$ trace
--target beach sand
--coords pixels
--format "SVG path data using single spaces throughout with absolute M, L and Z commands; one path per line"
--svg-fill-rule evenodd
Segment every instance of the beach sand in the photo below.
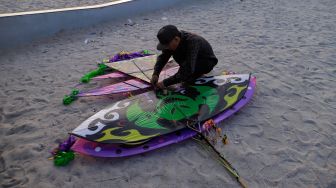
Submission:
M 87 156 L 77 155 L 75 160 L 65 167 L 55 167 L 51 161 L 47 159 L 50 151 L 84 120 L 106 105 L 106 100 L 82 99 L 75 102 L 70 106 L 63 106 L 61 100 L 87 71 L 97 68 L 95 63 L 122 50 L 135 51 L 144 49 L 155 50 L 157 29 L 166 24 L 175 24 L 181 29 L 195 32 L 206 38 L 212 45 L 219 62 L 214 72 L 219 73 L 226 69 L 241 73 L 252 72 L 257 78 L 257 90 L 252 101 L 236 115 L 221 124 L 223 131 L 228 135 L 229 145 L 216 145 L 217 149 L 231 162 L 250 187 L 260 188 L 265 187 L 316 187 L 331 188 L 336 187 L 336 13 L 336 0 L 309 0 L 305 1 L 293 0 L 246 0 L 206 1 L 196 0 L 192 3 L 131 18 L 135 25 L 125 25 L 127 20 L 97 25 L 90 28 L 62 32 L 53 37 L 38 41 L 9 50 L 0 52 L 0 104 L 0 183 L 2 187 L 141 187 L 191 187 L 195 188 L 208 187 L 240 187 L 224 168 L 196 143 L 190 140 L 137 156 L 117 159 L 94 158 Z

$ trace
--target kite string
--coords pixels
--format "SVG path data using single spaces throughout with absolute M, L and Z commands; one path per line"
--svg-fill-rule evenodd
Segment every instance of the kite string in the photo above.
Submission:
M 239 176 L 237 172 L 235 172 L 234 168 L 230 167 L 228 162 L 227 164 L 224 160 L 221 160 L 221 158 L 215 158 L 212 154 L 211 156 L 223 165 L 224 165 L 225 169 L 226 167 L 228 171 L 229 169 L 229 172 L 231 172 L 233 176 L 237 177 Z M 199 143 L 201 147 L 210 153 L 214 153 L 214 152 L 212 149 L 211 151 L 207 144 L 202 143 L 202 141 L 194 137 L 192 139 Z
M 138 89 L 143 89 L 135 85 L 128 83 L 127 82 L 127 81 L 122 82 L 130 86 L 136 87 Z
M 200 122 L 195 120 L 189 119 L 186 115 L 182 110 L 175 106 L 175 103 L 173 103 L 173 104 L 175 108 L 176 109 L 180 111 L 180 113 L 184 115 L 185 119 L 187 119 L 187 126 L 188 128 L 193 130 L 199 133 L 200 134 L 202 134 L 201 129 L 198 130 L 190 126 L 189 127 L 189 123 L 188 125 L 189 121 L 195 122 L 199 124 L 200 124 Z
M 187 122 L 187 127 L 197 132 L 197 135 L 201 137 L 204 141 L 205 140 L 207 146 L 211 148 L 211 149 L 219 158 L 219 162 L 235 177 L 237 182 L 244 188 L 247 188 L 246 184 L 244 182 L 236 170 L 224 157 L 210 142 L 202 133 L 202 131 L 200 125 L 201 124 L 199 120 L 195 121 L 196 120 L 190 120 L 196 122 L 197 122 L 199 126 L 199 130 L 197 130 L 188 125 L 188 121 Z M 186 118 L 188 120 L 189 120 L 186 115 L 187 114 L 184 114 L 182 110 L 175 106 L 175 104 L 174 102 L 173 104 L 177 110 L 178 109 Z M 209 149 L 206 150 L 209 151 Z
M 144 76 L 149 80 L 151 80 L 142 70 L 133 60 L 131 62 L 135 65 Z
M 126 74 L 131 74 L 138 73 L 138 71 L 133 71 L 135 72 L 129 72 Z M 147 71 L 154 70 L 153 67 L 152 69 L 147 69 L 142 71 Z
M 247 186 L 245 182 L 246 181 L 242 179 L 236 170 L 232 165 L 231 163 L 227 161 L 224 157 L 209 141 L 204 135 L 200 134 L 197 135 L 203 140 L 204 140 L 206 144 L 203 144 L 201 140 L 194 138 L 193 139 L 198 142 L 201 146 L 209 152 L 211 152 L 215 153 L 218 158 L 216 159 L 235 177 L 235 178 L 238 183 L 244 188 L 247 188 Z M 206 147 L 207 146 L 209 147 Z

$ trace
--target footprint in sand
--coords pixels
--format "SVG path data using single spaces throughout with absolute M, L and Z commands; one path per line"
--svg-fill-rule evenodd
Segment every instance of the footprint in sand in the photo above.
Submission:
M 34 131 L 35 130 L 37 129 L 32 125 L 30 124 L 23 124 L 23 125 L 12 127 L 14 128 L 8 129 L 10 130 L 6 132 L 6 136 L 12 135 L 15 134 L 22 134 Z
M 5 172 L 0 174 L 0 179 L 2 179 L 1 183 L 1 187 L 7 188 L 14 187 L 24 187 L 25 184 L 28 183 L 29 179 L 25 176 L 25 172 L 23 168 L 20 166 L 9 166 L 9 167 Z
M 34 103 L 38 103 L 41 104 L 42 103 L 47 104 L 49 101 L 47 99 L 39 98 L 35 98 L 32 100 Z
M 336 180 L 332 182 L 326 187 L 329 188 L 335 188 L 336 186 Z
M 5 120 L 3 113 L 3 108 L 0 108 L 0 122 L 4 122 L 4 118 Z
M 1 173 L 5 171 L 5 161 L 3 157 L 1 155 L 2 155 L 2 151 L 0 151 L 0 174 Z

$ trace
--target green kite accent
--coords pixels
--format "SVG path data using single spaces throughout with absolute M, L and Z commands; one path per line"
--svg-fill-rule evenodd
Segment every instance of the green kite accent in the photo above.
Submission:
M 63 103 L 64 105 L 68 105 L 72 103 L 72 102 L 76 100 L 78 93 L 79 95 L 79 90 L 76 89 L 72 90 L 72 91 L 70 95 L 65 95 L 63 99 Z
M 73 151 L 63 152 L 65 151 L 59 151 L 54 158 L 54 165 L 57 166 L 65 166 L 71 162 L 73 159 L 74 161 L 75 156 Z
M 100 63 L 102 64 L 98 64 L 98 68 L 97 69 L 90 72 L 84 75 L 80 80 L 82 83 L 88 83 L 92 78 L 105 73 L 106 69 L 108 69 L 108 66 L 104 65 L 106 64 Z
M 213 111 L 217 105 L 219 101 L 219 96 L 218 92 L 215 88 L 207 86 L 192 86 L 195 88 L 199 91 L 200 95 L 199 94 L 196 98 L 196 102 L 199 104 L 204 104 L 208 106 L 210 110 L 210 113 L 213 112 Z
M 160 97 L 164 97 L 158 102 L 156 107 L 159 117 L 164 119 L 176 121 L 184 119 L 198 112 L 198 104 L 191 98 L 190 97 L 178 94 L 172 94 L 172 92 L 169 92 L 167 96 L 162 96 Z
M 135 123 L 137 126 L 146 128 L 157 129 L 166 129 L 166 128 L 159 125 L 157 121 L 159 118 L 159 116 L 154 112 L 147 112 L 143 111 L 139 105 L 138 101 L 128 107 L 126 114 L 128 120 Z

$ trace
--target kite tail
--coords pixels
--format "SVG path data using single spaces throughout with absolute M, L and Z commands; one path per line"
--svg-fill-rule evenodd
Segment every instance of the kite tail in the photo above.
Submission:
M 97 76 L 100 75 L 104 74 L 105 72 L 108 68 L 108 66 L 104 65 L 106 64 L 101 63 L 99 65 L 98 63 L 98 67 L 97 69 L 90 72 L 84 75 L 80 80 L 82 83 L 88 83 L 92 78 Z
M 76 139 L 75 137 L 70 135 L 67 140 L 66 140 L 62 143 L 60 143 L 58 147 L 54 149 L 51 153 L 54 156 L 49 159 L 53 159 L 54 161 L 54 165 L 57 166 L 65 166 L 71 162 L 73 159 L 74 161 L 75 156 L 74 152 L 71 150 L 71 146 L 75 143 Z
M 79 90 L 75 89 L 73 89 L 70 95 L 65 95 L 63 98 L 63 103 L 64 105 L 68 105 L 70 104 L 77 99 L 77 95 L 79 94 Z
M 210 142 L 204 135 L 200 134 L 198 134 L 198 137 L 201 139 L 193 138 L 193 139 L 197 141 L 201 146 L 209 152 L 216 154 L 217 158 L 216 158 L 228 171 L 231 175 L 235 177 L 236 181 L 244 188 L 248 188 L 247 187 L 245 180 L 242 179 L 236 170 L 224 157 Z

